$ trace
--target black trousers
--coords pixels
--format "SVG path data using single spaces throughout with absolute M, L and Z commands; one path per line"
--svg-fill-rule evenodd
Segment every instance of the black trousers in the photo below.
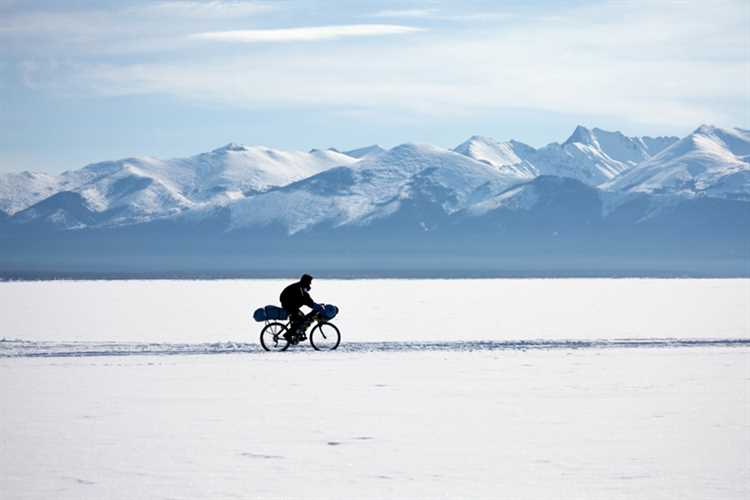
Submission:
M 289 309 L 285 308 L 289 314 L 291 320 L 290 331 L 294 332 L 299 327 L 304 323 L 308 316 L 298 309 Z M 314 315 L 314 312 L 309 313 Z

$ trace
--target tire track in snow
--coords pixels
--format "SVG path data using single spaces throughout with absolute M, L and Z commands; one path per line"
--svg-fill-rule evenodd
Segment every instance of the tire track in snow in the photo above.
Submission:
M 441 341 L 361 342 L 343 343 L 336 352 L 359 353 L 434 351 L 446 351 L 459 352 L 505 350 L 522 350 L 641 348 L 750 347 L 750 339 L 697 339 L 656 338 L 650 339 L 578 340 L 544 340 L 466 341 Z M 268 354 L 256 342 L 166 343 L 81 342 L 28 341 L 17 339 L 0 339 L 0 358 L 122 356 L 138 356 L 211 355 L 237 353 L 246 353 L 255 355 Z M 305 343 L 292 347 L 282 354 L 317 352 Z

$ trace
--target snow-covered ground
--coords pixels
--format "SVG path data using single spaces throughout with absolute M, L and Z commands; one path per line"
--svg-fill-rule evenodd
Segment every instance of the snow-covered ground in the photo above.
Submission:
M 750 280 L 315 280 L 312 296 L 341 306 L 338 322 L 345 342 L 338 352 L 320 353 L 301 348 L 285 353 L 265 353 L 256 348 L 259 325 L 248 320 L 252 308 L 273 301 L 284 281 L 148 281 L 0 283 L 0 410 L 0 499 L 23 499 L 426 498 L 609 499 L 745 499 L 750 493 Z M 92 345 L 99 355 L 80 355 Z
M 237 354 L 210 356 L 142 356 L 50 359 L 0 359 L 2 411 L 0 415 L 0 490 L 4 499 L 93 499 L 358 498 L 675 499 L 745 499 L 750 493 L 749 348 L 526 350 L 459 352 L 400 352 Z
M 340 326 L 344 342 L 392 341 L 616 339 L 627 338 L 750 338 L 750 280 L 563 279 L 433 280 L 320 280 L 315 280 L 311 294 L 319 302 L 338 304 L 341 312 L 334 322 Z M 181 281 L 69 281 L 0 283 L 0 338 L 44 341 L 233 342 L 257 342 L 261 325 L 250 318 L 255 308 L 277 303 L 280 290 L 292 280 L 245 280 Z

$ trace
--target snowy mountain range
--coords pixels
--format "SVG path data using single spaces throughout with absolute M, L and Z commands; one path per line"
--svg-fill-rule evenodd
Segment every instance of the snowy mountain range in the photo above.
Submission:
M 597 186 L 612 179 L 653 156 L 677 141 L 678 137 L 627 137 L 619 132 L 609 132 L 596 128 L 590 130 L 579 125 L 573 133 L 563 144 L 553 143 L 538 149 L 513 140 L 504 143 L 500 143 L 490 138 L 475 136 L 457 147 L 455 151 L 494 166 L 500 169 L 510 169 L 529 179 L 542 175 L 553 175 L 577 179 L 589 185 Z
M 706 196 L 735 199 L 750 200 L 750 131 L 739 129 L 728 130 L 703 125 L 690 135 L 680 140 L 605 184 L 603 188 L 612 191 L 618 191 L 682 195 L 687 197 Z
M 144 222 L 156 218 L 173 216 L 188 210 L 207 206 L 219 206 L 313 175 L 333 166 L 355 163 L 356 159 L 334 151 L 286 152 L 263 147 L 245 147 L 230 143 L 224 147 L 185 159 L 163 160 L 152 158 L 131 158 L 94 164 L 56 176 L 26 172 L 0 176 L 0 209 L 21 223 L 42 219 L 70 228 L 78 228 L 92 225 L 107 226 Z M 84 221 L 75 214 L 88 214 Z
M 691 240 L 693 251 L 717 254 L 743 262 L 749 256 L 747 230 L 750 201 L 750 131 L 702 125 L 687 137 L 627 137 L 620 133 L 579 126 L 566 141 L 537 149 L 517 141 L 502 142 L 476 135 L 451 150 L 428 145 L 403 144 L 387 150 L 375 145 L 343 152 L 334 149 L 293 152 L 231 144 L 206 153 L 182 159 L 131 158 L 94 164 L 58 175 L 25 172 L 0 175 L 0 240 L 6 243 L 0 253 L 0 264 L 14 262 L 42 264 L 51 256 L 37 247 L 42 240 L 64 249 L 62 242 L 77 242 L 59 256 L 64 262 L 76 255 L 110 255 L 112 248 L 141 255 L 182 253 L 176 242 L 187 242 L 202 255 L 233 253 L 241 241 L 253 256 L 267 257 L 270 248 L 281 257 L 296 241 L 315 242 L 318 255 L 331 257 L 345 248 L 354 259 L 373 252 L 404 254 L 415 252 L 439 255 L 528 255 L 547 247 L 561 255 L 579 252 L 580 256 L 644 252 L 665 258 Z M 473 249 L 460 245 L 471 240 Z

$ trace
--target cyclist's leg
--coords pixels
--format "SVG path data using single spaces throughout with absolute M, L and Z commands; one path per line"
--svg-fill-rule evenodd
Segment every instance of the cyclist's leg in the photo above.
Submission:
M 287 309 L 291 320 L 290 327 L 285 337 L 289 334 L 291 334 L 297 330 L 305 320 L 305 315 L 298 309 Z
M 313 322 L 318 313 L 316 312 L 318 311 L 313 310 L 308 313 L 303 315 L 300 326 L 301 329 L 305 329 L 306 330 Z

